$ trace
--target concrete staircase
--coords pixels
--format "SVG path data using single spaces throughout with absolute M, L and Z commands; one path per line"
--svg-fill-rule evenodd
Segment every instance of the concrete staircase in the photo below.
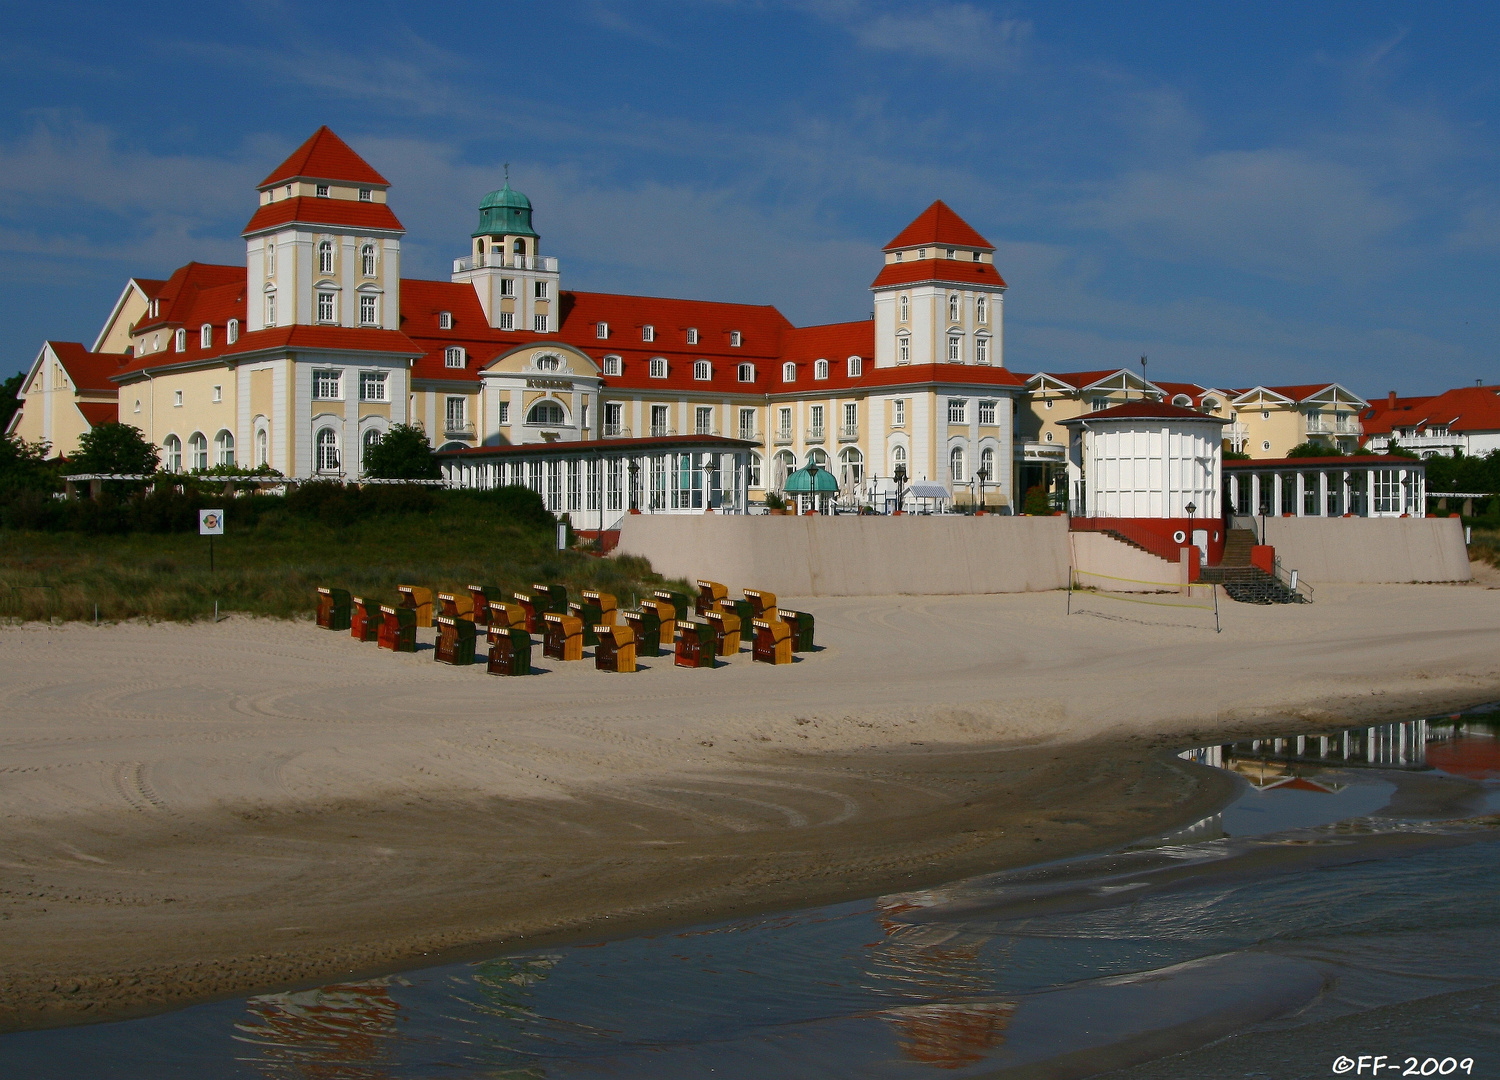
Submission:
M 1306 602 L 1304 597 L 1258 567 L 1251 565 L 1251 550 L 1256 544 L 1255 534 L 1247 529 L 1231 529 L 1226 532 L 1223 560 L 1218 566 L 1202 568 L 1200 580 L 1206 583 L 1220 584 L 1231 599 L 1241 602 L 1265 605 Z

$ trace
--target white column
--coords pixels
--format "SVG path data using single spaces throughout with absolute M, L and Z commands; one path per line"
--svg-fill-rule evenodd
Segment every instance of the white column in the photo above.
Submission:
M 1327 471 L 1321 468 L 1318 472 L 1318 493 L 1319 499 L 1317 516 L 1322 517 L 1327 515 Z
M 1305 473 L 1299 470 L 1295 475 L 1296 479 L 1295 484 L 1295 516 L 1302 517 L 1305 513 L 1305 504 L 1306 486 Z

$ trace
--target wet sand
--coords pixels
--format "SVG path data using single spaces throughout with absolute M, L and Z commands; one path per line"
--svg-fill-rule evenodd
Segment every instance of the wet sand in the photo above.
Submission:
M 246 619 L 193 626 L 25 627 L 0 630 L 0 815 L 0 1026 L 15 1028 L 128 1015 L 231 994 L 387 970 L 561 937 L 598 936 L 863 896 L 1105 847 L 1199 818 L 1226 797 L 1228 777 L 1174 760 L 1169 751 L 1202 741 L 1420 715 L 1500 697 L 1500 608 L 1488 589 L 1369 585 L 1320 588 L 1316 605 L 1285 609 L 1225 605 L 1224 630 L 1149 624 L 1156 611 L 1064 616 L 1061 595 L 813 600 L 821 649 L 786 669 L 753 665 L 747 652 L 713 672 L 677 669 L 663 656 L 632 677 L 538 659 L 548 675 L 513 681 L 433 664 L 430 652 L 399 657 L 308 626 Z

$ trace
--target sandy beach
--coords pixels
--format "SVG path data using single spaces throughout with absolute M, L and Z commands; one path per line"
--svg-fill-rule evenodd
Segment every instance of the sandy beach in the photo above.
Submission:
M 816 614 L 820 649 L 787 668 L 753 664 L 747 651 L 712 672 L 677 669 L 663 656 L 624 676 L 535 657 L 546 675 L 505 680 L 433 663 L 431 650 L 400 657 L 305 624 L 243 618 L 194 625 L 28 626 L 0 628 L 0 815 L 0 1026 L 11 1028 L 128 1015 L 234 993 L 404 967 L 558 936 L 591 936 L 863 896 L 1124 842 L 1202 816 L 1226 796 L 1228 780 L 1172 758 L 1173 749 L 1254 732 L 1309 732 L 1354 722 L 1415 716 L 1500 698 L 1500 592 L 1476 586 L 1323 586 L 1312 605 L 1263 608 L 1224 602 L 1222 634 L 1199 614 L 1096 603 L 1068 618 L 1062 594 L 787 600 Z

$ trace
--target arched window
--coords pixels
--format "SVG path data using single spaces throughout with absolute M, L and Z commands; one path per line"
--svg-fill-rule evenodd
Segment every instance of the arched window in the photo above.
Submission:
M 783 382 L 794 382 L 796 377 L 796 366 L 794 362 L 787 362 L 783 364 Z
M 316 467 L 318 472 L 337 472 L 340 467 L 340 458 L 338 450 L 338 437 L 334 429 L 326 427 L 318 431 L 316 441 Z
M 981 324 L 986 323 L 988 315 L 988 304 L 986 296 L 981 295 L 976 298 L 976 321 Z
M 515 255 L 524 256 L 526 252 L 525 240 L 521 239 L 514 240 L 513 249 Z
M 773 460 L 773 467 L 772 485 L 774 489 L 779 491 L 784 489 L 786 479 L 791 472 L 795 471 L 797 466 L 795 454 L 788 450 L 782 450 L 777 453 Z
M 965 455 L 963 448 L 955 446 L 949 453 L 950 477 L 954 483 L 961 483 L 966 482 Z
M 182 442 L 176 435 L 168 435 L 163 443 L 163 456 L 162 465 L 165 471 L 175 473 L 182 471 Z
M 667 362 L 664 358 L 654 358 L 650 360 L 649 372 L 650 378 L 664 379 L 668 377 Z
M 371 278 L 376 277 L 376 250 L 374 245 L 366 242 L 361 249 L 361 270 L 364 277 Z
M 897 444 L 892 451 L 892 473 L 894 474 L 897 468 L 905 468 L 907 464 L 907 456 L 906 447 Z
M 762 480 L 763 462 L 760 454 L 752 452 L 749 456 L 746 468 L 746 486 L 753 488 L 762 488 Z
M 827 470 L 829 465 L 829 458 L 827 453 L 823 449 L 814 448 L 808 452 L 806 465 L 816 465 L 822 469 Z
M 215 440 L 216 448 L 216 465 L 233 467 L 235 463 L 235 442 L 233 434 L 226 429 L 222 429 L 217 435 Z
M 1173 397 L 1171 404 L 1180 407 L 1189 407 L 1191 404 L 1191 398 L 1185 394 L 1178 394 Z
M 319 272 L 323 274 L 332 274 L 334 270 L 334 263 L 333 244 L 330 240 L 319 241 L 318 248 Z
M 549 371 L 558 371 L 561 361 L 557 356 L 549 355 L 543 355 L 535 359 L 535 366 L 538 370 Z
M 996 482 L 997 478 L 995 467 L 995 449 L 986 447 L 981 453 L 980 461 L 981 477 L 984 482 Z
M 700 381 L 710 381 L 712 376 L 711 363 L 705 359 L 701 359 L 694 362 L 694 379 Z
M 1215 412 L 1219 408 L 1219 404 L 1217 400 L 1213 398 L 1205 398 L 1203 401 L 1203 408 L 1209 412 Z
M 562 426 L 565 422 L 563 407 L 558 402 L 550 400 L 540 400 L 529 411 L 527 422 L 534 425 L 545 426 Z
M 269 444 L 268 433 L 264 428 L 256 432 L 256 453 L 255 462 L 257 466 L 269 466 Z
M 275 327 L 277 323 L 276 294 L 273 290 L 265 294 L 264 302 L 265 308 L 265 317 L 264 322 L 266 327 Z
M 174 347 L 176 352 L 182 352 L 186 351 L 186 332 L 185 328 L 180 328 L 175 331 L 174 338 Z
M 276 246 L 274 241 L 269 241 L 266 247 L 266 272 L 267 276 L 275 276 L 277 271 L 276 262 Z
M 815 361 L 814 372 L 814 376 L 816 380 L 826 380 L 829 376 L 829 367 L 827 359 L 819 359 Z
M 958 323 L 960 314 L 960 300 L 958 294 L 951 294 L 949 298 L 949 319 L 950 323 Z
M 204 323 L 200 328 L 200 348 L 205 350 L 212 347 L 212 328 L 211 324 Z
M 910 316 L 910 309 L 909 296 L 902 294 L 899 300 L 900 314 L 899 319 L 901 323 L 909 322 Z
M 749 363 L 742 363 L 737 366 L 737 378 L 739 382 L 746 383 L 754 382 L 755 378 L 755 374 L 754 365 Z
M 840 485 L 846 492 L 862 483 L 863 476 L 864 458 L 862 452 L 856 448 L 850 447 L 840 452 Z
M 362 461 L 363 467 L 367 472 L 370 467 L 370 454 L 373 449 L 378 447 L 383 437 L 382 432 L 376 428 L 369 428 L 362 437 Z
M 849 378 L 857 378 L 861 376 L 862 372 L 862 358 L 859 356 L 851 356 L 847 358 L 847 373 Z
M 239 336 L 240 324 L 238 319 L 229 319 L 227 326 L 226 339 L 228 344 L 233 344 L 237 342 Z

